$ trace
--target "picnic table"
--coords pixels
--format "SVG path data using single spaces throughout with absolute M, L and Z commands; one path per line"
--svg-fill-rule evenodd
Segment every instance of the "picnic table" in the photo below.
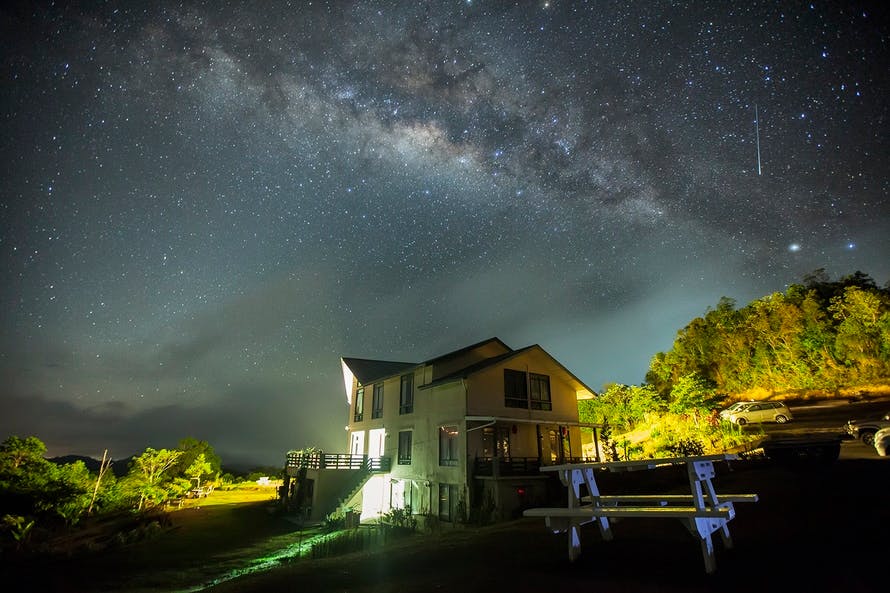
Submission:
M 712 533 L 719 532 L 725 549 L 733 547 L 728 524 L 735 516 L 734 502 L 757 502 L 758 494 L 717 494 L 712 480 L 715 476 L 715 462 L 739 459 L 733 454 L 712 455 L 624 461 L 566 464 L 540 467 L 541 472 L 556 472 L 567 489 L 568 494 L 566 507 L 526 509 L 523 514 L 527 517 L 543 517 L 547 528 L 556 533 L 567 533 L 569 561 L 574 561 L 580 554 L 580 526 L 595 521 L 603 539 L 607 541 L 613 539 L 610 519 L 634 517 L 655 517 L 680 519 L 694 537 L 700 540 L 706 573 L 711 574 L 717 569 Z M 650 470 L 671 465 L 684 465 L 688 471 L 689 494 L 652 493 L 646 494 L 603 494 L 597 482 L 597 472 L 629 472 Z

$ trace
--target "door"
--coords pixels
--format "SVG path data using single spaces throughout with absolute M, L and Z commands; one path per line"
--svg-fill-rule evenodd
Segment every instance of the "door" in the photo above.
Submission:
M 561 454 L 561 448 L 557 432 L 556 430 L 549 430 L 548 433 L 549 439 L 550 459 L 552 463 L 557 464 L 562 462 Z
M 368 455 L 370 458 L 379 457 L 383 457 L 384 451 L 385 429 L 375 429 L 369 431 L 369 440 Z
M 358 431 L 352 433 L 351 438 L 350 454 L 354 455 L 364 455 L 364 431 Z

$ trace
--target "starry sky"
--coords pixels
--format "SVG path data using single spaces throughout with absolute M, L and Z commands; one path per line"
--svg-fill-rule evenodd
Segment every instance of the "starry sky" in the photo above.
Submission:
M 150 447 L 172 447 L 186 435 L 209 441 L 226 462 L 282 465 L 286 450 L 311 446 L 345 451 L 347 414 L 339 356 L 418 362 L 497 335 L 514 349 L 538 343 L 596 391 L 609 382 L 642 383 L 652 354 L 669 349 L 677 331 L 726 296 L 745 304 L 824 268 L 833 279 L 860 270 L 882 285 L 890 280 L 890 153 L 888 149 L 888 9 L 883 2 L 448 1 L 432 2 L 15 2 L 2 9 L 2 118 L 0 392 L 0 437 L 38 435 L 53 455 L 71 453 L 122 458 Z

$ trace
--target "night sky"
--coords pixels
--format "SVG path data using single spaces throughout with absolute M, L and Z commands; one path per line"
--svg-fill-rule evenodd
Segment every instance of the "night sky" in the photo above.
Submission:
M 861 270 L 883 285 L 890 279 L 890 153 L 888 149 L 888 11 L 883 2 L 409 2 L 19 2 L 2 10 L 2 237 L 0 437 L 36 435 L 51 453 L 123 457 L 190 436 L 209 441 L 226 463 L 283 464 L 285 451 L 308 446 L 346 450 L 346 408 L 339 356 L 418 362 L 496 335 L 513 348 L 538 343 L 596 391 L 609 382 L 641 384 L 653 353 L 669 349 L 677 331 L 727 295 L 743 305 L 824 268 L 832 279 Z

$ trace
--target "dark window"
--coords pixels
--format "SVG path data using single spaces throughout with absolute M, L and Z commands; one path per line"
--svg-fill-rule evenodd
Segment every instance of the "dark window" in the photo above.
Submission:
M 531 373 L 529 376 L 529 385 L 531 409 L 538 410 L 552 410 L 552 405 L 551 400 L 549 376 Z
M 458 427 L 455 425 L 440 426 L 439 439 L 439 466 L 457 466 L 459 461 L 458 452 Z
M 383 383 L 374 384 L 373 390 L 372 403 L 372 419 L 383 417 Z
M 364 389 L 363 387 L 358 387 L 355 398 L 354 417 L 354 422 L 359 422 L 363 420 L 363 411 Z
M 449 484 L 439 483 L 439 519 L 450 522 L 457 519 L 455 510 L 458 500 L 458 486 L 454 484 Z
M 414 381 L 413 382 L 414 377 L 412 373 L 401 377 L 400 403 L 399 414 L 408 414 L 413 413 L 414 399 L 414 391 L 413 387 Z
M 412 442 L 413 432 L 409 430 L 407 431 L 399 431 L 398 450 L 398 465 L 407 465 L 411 464 L 412 452 Z
M 504 375 L 505 401 L 505 407 L 516 408 L 528 408 L 526 372 L 504 369 Z

